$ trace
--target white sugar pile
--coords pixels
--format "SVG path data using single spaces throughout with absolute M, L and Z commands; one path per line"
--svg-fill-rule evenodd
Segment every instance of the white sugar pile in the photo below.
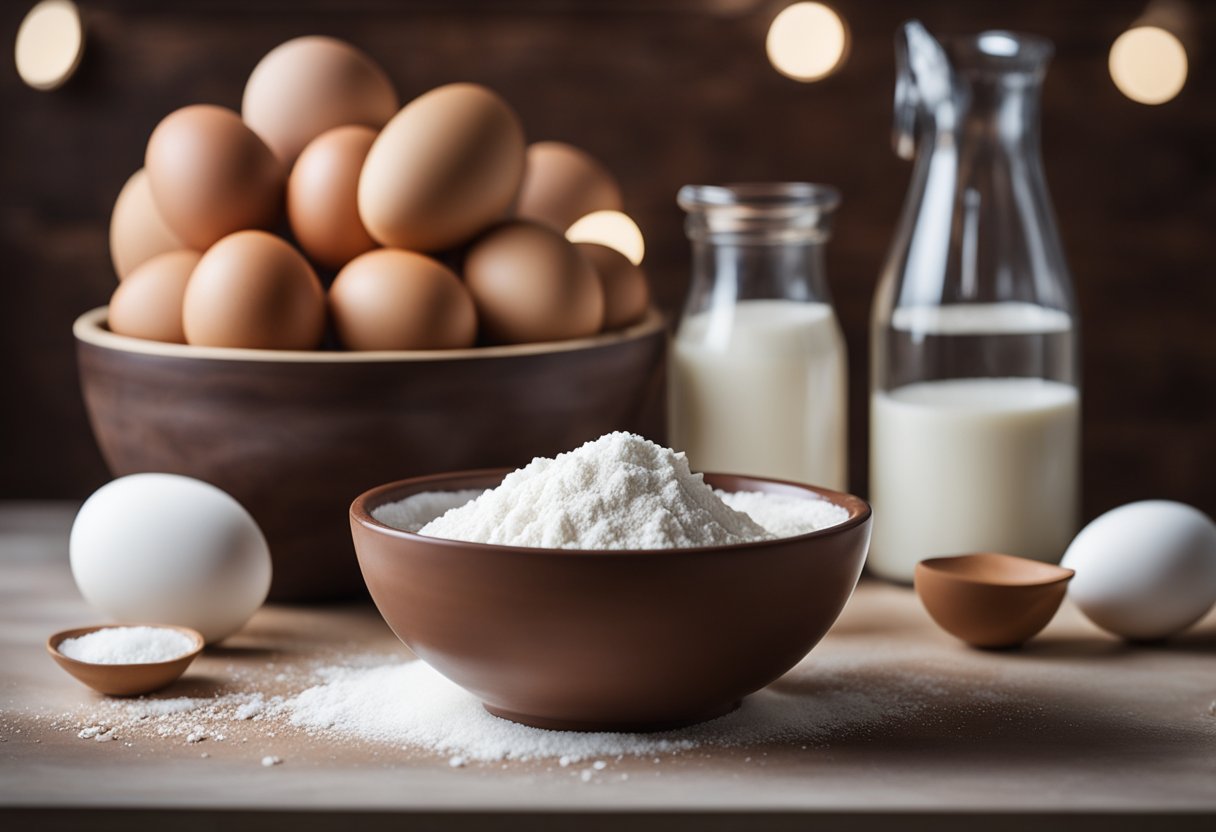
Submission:
M 629 433 L 610 433 L 553 459 L 540 458 L 505 477 L 500 486 L 490 491 L 428 492 L 376 508 L 372 516 L 387 525 L 446 539 L 533 547 L 601 550 L 624 549 L 662 549 L 737 544 L 812 531 L 847 520 L 848 511 L 825 501 L 755 493 L 726 494 L 706 486 L 701 475 L 690 472 L 686 456 Z
M 193 651 L 196 646 L 195 641 L 179 631 L 164 627 L 142 626 L 124 626 L 120 627 L 108 627 L 74 638 L 64 639 L 58 646 L 59 652 L 70 659 L 95 664 L 143 664 L 167 661 L 181 657 Z

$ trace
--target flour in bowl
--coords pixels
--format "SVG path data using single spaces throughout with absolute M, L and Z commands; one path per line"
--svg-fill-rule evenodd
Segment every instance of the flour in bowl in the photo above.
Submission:
M 847 509 L 823 499 L 810 499 L 782 494 L 762 492 L 730 492 L 715 490 L 716 496 L 733 509 L 745 513 L 777 538 L 800 535 L 839 524 L 848 519 L 849 513 Z
M 466 504 L 485 493 L 482 489 L 466 489 L 453 491 L 423 492 L 402 500 L 380 506 L 372 511 L 373 518 L 394 528 L 413 532 L 417 532 L 430 522 L 450 510 Z
M 691 473 L 685 456 L 630 433 L 611 433 L 552 459 L 541 458 L 506 476 L 499 487 L 485 492 L 428 492 L 375 508 L 372 515 L 382 523 L 433 537 L 527 547 L 600 550 L 681 548 L 738 544 L 804 533 L 845 521 L 849 511 L 826 501 L 750 492 L 727 494 L 710 489 L 699 473 Z

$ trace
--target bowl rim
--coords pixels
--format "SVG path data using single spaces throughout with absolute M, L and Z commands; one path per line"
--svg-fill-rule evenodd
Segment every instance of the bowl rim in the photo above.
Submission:
M 189 627 L 151 622 L 116 622 L 104 624 L 76 627 L 58 631 L 49 636 L 46 642 L 46 648 L 52 657 L 73 666 L 121 671 L 145 668 L 165 668 L 187 660 L 192 661 L 202 652 L 206 645 L 204 636 L 199 631 Z M 59 650 L 59 644 L 70 638 L 76 638 L 101 630 L 140 626 L 164 629 L 171 629 L 189 637 L 193 640 L 194 646 L 190 651 L 170 659 L 154 662 L 126 663 L 100 663 L 84 661 L 67 656 Z
M 1041 588 L 1068 582 L 1075 576 L 1075 570 L 1053 563 L 996 552 L 971 552 L 923 559 L 917 563 L 914 571 L 927 573 L 939 578 L 976 587 L 987 587 L 1014 590 L 1025 588 Z M 974 575 L 952 570 L 948 565 L 956 565 L 964 560 L 989 560 L 1014 561 L 1032 565 L 1031 568 L 1042 573 L 1041 577 L 1034 577 L 1021 580 L 994 581 L 981 579 Z
M 463 360 L 473 358 L 491 359 L 550 354 L 598 348 L 644 338 L 664 329 L 666 322 L 661 312 L 652 305 L 642 320 L 623 329 L 569 340 L 444 350 L 389 350 L 366 351 L 340 350 L 282 350 L 200 346 L 153 341 L 117 334 L 107 328 L 108 306 L 100 306 L 83 313 L 73 323 L 72 332 L 78 342 L 115 351 L 162 357 L 259 362 L 334 364 Z
M 582 557 L 606 558 L 671 557 L 729 552 L 737 550 L 754 550 L 786 545 L 792 542 L 807 542 L 840 534 L 868 523 L 872 514 L 870 503 L 856 495 L 783 479 L 719 472 L 701 472 L 706 478 L 728 477 L 738 480 L 784 486 L 811 493 L 849 511 L 849 517 L 840 523 L 803 534 L 734 544 L 660 549 L 560 549 L 474 542 L 427 536 L 390 526 L 375 519 L 367 507 L 374 502 L 377 507 L 389 501 L 385 496 L 406 488 L 470 479 L 495 477 L 500 479 L 516 469 L 504 468 L 477 469 L 426 475 L 398 480 L 371 488 L 356 497 L 349 509 L 350 520 L 379 535 L 442 548 L 471 550 L 487 553 L 512 553 L 561 558 Z M 451 488 L 434 490 L 459 490 Z

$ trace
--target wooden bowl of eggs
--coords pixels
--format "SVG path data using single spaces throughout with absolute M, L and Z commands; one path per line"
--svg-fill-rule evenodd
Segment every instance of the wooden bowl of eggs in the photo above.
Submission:
M 218 485 L 248 507 L 268 538 L 275 568 L 271 599 L 310 600 L 351 595 L 363 589 L 344 518 L 351 498 L 376 482 L 442 471 L 523 464 L 618 429 L 663 438 L 666 333 L 639 265 L 611 247 L 570 239 L 570 230 L 589 214 L 622 210 L 621 189 L 603 165 L 584 151 L 559 142 L 527 143 L 521 121 L 505 101 L 485 86 L 450 83 L 401 106 L 389 78 L 366 53 L 333 38 L 304 37 L 282 44 L 259 61 L 245 88 L 241 113 L 211 105 L 189 105 L 166 116 L 149 137 L 144 165 L 122 188 L 110 220 L 111 255 L 120 281 L 108 307 L 84 313 L 74 327 L 85 403 L 103 455 L 115 475 L 152 471 L 184 474 Z

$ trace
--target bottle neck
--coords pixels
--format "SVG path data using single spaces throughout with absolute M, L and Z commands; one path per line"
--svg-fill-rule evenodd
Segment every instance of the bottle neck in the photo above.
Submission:
M 996 75 L 981 73 L 969 78 L 968 93 L 957 130 L 960 134 L 960 147 L 997 154 L 1039 159 L 1041 78 L 1025 73 Z
M 779 299 L 803 302 L 831 303 L 826 274 L 823 243 L 817 240 L 762 242 L 731 235 L 708 235 L 692 238 L 692 281 L 687 312 L 694 313 L 716 305 L 746 300 Z
M 902 218 L 885 269 L 886 277 L 879 295 L 881 314 L 888 316 L 893 307 L 1018 301 L 1071 312 L 1073 305 L 1071 287 L 1047 192 L 1040 152 L 1040 100 L 1046 65 L 1045 47 L 1011 65 L 968 49 L 972 41 L 963 41 L 950 76 L 949 95 L 937 95 L 931 108 L 921 99 L 916 163 Z
M 840 198 L 834 188 L 810 183 L 757 183 L 726 186 L 687 186 L 679 192 L 678 203 L 687 211 L 686 230 L 692 245 L 693 259 L 692 282 L 685 314 L 694 314 L 713 306 L 753 299 L 830 303 L 824 266 L 823 248 L 830 235 L 832 219 Z

